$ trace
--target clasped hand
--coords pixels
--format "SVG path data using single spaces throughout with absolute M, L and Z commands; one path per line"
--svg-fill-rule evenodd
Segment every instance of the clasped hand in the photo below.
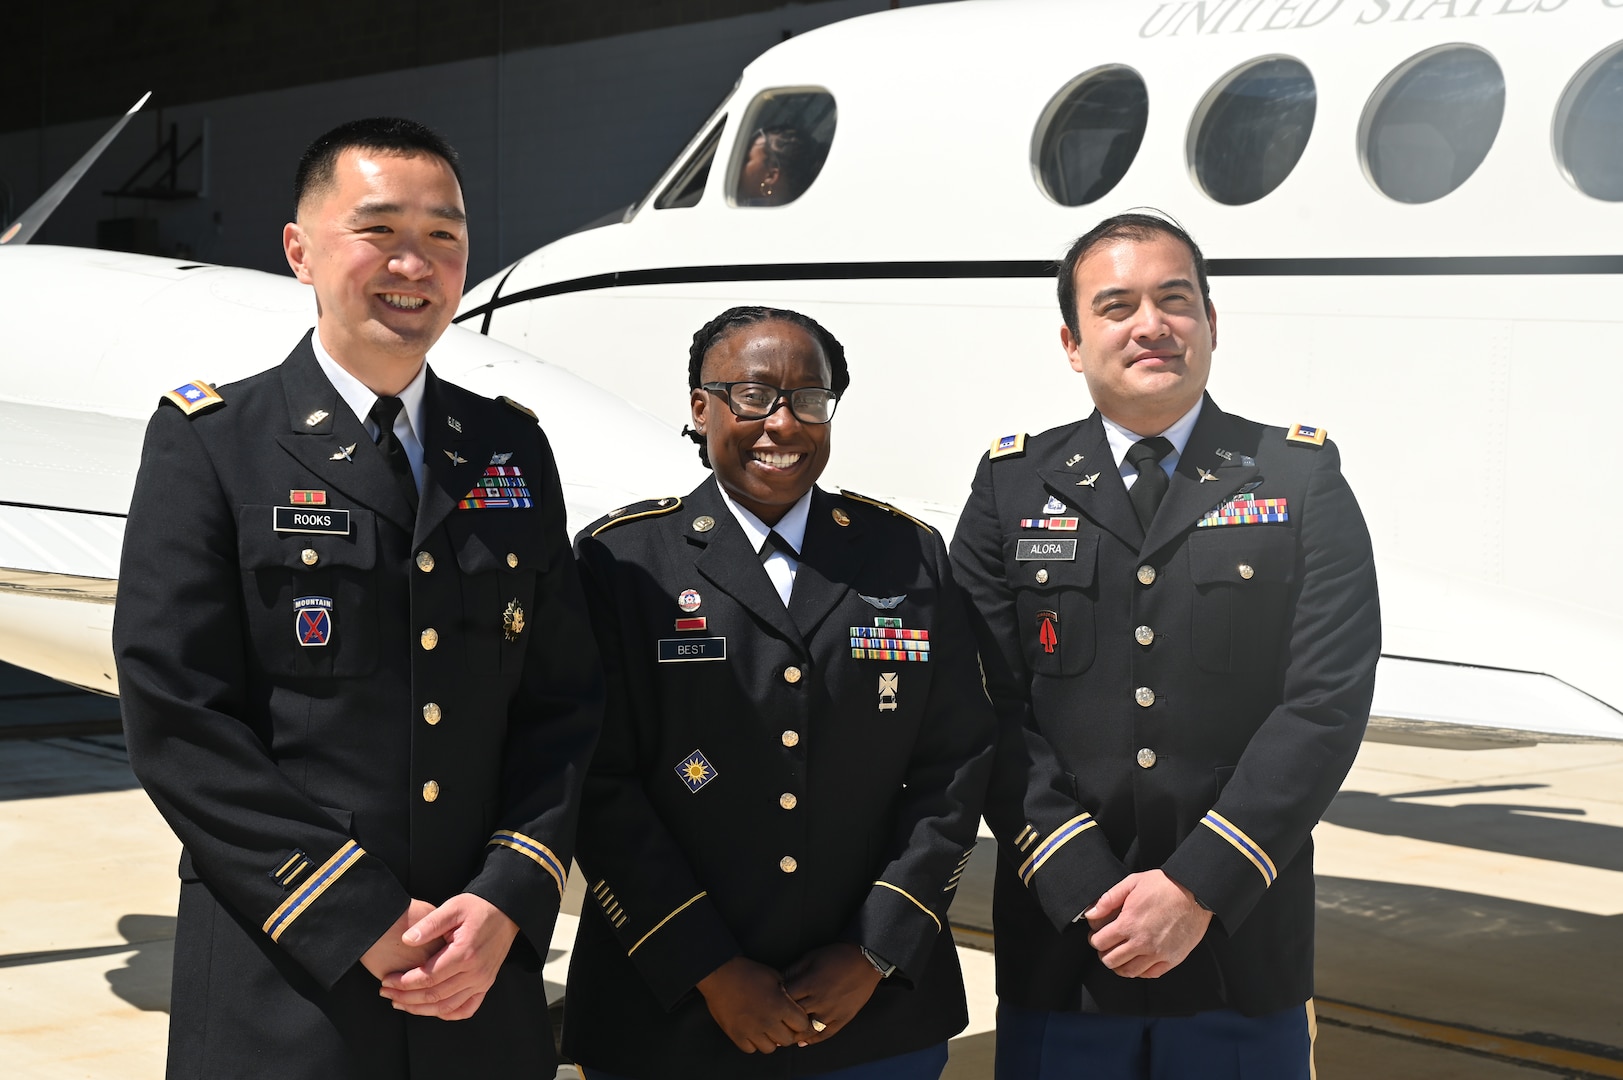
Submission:
M 697 984 L 713 1018 L 734 1044 L 745 1053 L 770 1053 L 782 1045 L 807 1046 L 833 1037 L 864 1007 L 879 982 L 879 974 L 854 944 L 842 943 L 822 947 L 805 955 L 782 974 L 770 967 L 740 956 L 732 959 Z
M 490 902 L 467 892 L 453 897 L 438 907 L 415 898 L 397 921 L 361 958 L 362 965 L 381 981 L 380 994 L 401 1011 L 448 1020 L 461 1020 L 473 1016 L 485 998 L 519 930 L 516 924 Z
M 1182 963 L 1204 936 L 1213 914 L 1200 906 L 1193 893 L 1158 869 L 1129 875 L 1106 892 L 1093 906 L 1083 912 L 1091 930 L 1090 941 L 1107 967 L 1119 975 L 1130 978 L 1157 978 Z

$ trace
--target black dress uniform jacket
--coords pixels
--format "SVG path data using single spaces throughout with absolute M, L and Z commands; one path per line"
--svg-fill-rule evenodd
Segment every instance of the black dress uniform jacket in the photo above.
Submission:
M 1303 1003 L 1312 993 L 1314 897 L 1311 831 L 1354 760 L 1368 715 L 1379 643 L 1379 611 L 1369 536 L 1332 444 L 1312 429 L 1273 429 L 1221 412 L 1208 396 L 1147 536 L 1135 516 L 1099 415 L 1028 438 L 1022 450 L 983 457 L 953 544 L 954 566 L 976 607 L 987 685 L 999 712 L 1000 740 L 986 816 L 1000 843 L 994 910 L 1000 999 L 1026 1008 L 1163 1015 L 1232 1007 L 1252 1016 Z M 1104 967 L 1074 918 L 1126 874 L 1160 867 L 1216 914 L 1204 940 L 1180 966 L 1156 980 L 1119 978 Z M 1022 519 L 1078 518 L 1074 530 L 1022 527 Z
M 554 1055 L 538 961 L 548 947 L 570 859 L 580 783 L 601 716 L 601 675 L 570 550 L 552 454 L 533 418 L 427 375 L 424 397 L 426 480 L 416 516 L 378 448 L 317 365 L 307 337 L 281 366 L 221 390 L 223 403 L 191 415 L 163 403 L 150 422 L 128 521 L 113 636 L 133 769 L 183 844 L 168 1075 L 288 1078 L 551 1074 Z M 455 1024 L 394 1011 L 358 960 L 416 897 L 436 904 L 463 890 L 485 897 L 520 925 L 520 936 L 476 1017 Z M 533 508 L 456 509 L 498 454 L 526 480 Z
M 965 604 L 951 577 L 945 546 L 932 532 L 880 505 L 814 490 L 794 588 L 787 609 L 712 479 L 687 497 L 629 507 L 615 523 L 588 528 L 576 548 L 610 682 L 604 733 L 584 795 L 579 857 L 590 895 L 572 958 L 565 1009 L 564 1051 L 584 1064 L 649 1080 L 789 1076 L 823 1072 L 939 1044 L 967 1024 L 963 985 L 946 913 L 976 835 L 994 734 L 994 719 L 980 680 Z M 849 1025 L 826 1043 L 747 1056 L 715 1024 L 695 983 L 738 954 L 782 970 L 814 948 L 842 941 L 861 943 L 899 967 Z M 928 660 L 854 658 L 853 643 L 908 646 Z M 885 622 L 928 638 L 863 637 Z

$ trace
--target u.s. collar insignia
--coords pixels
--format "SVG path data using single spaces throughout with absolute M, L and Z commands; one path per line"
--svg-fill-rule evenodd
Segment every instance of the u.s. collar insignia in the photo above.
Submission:
M 339 451 L 332 454 L 330 460 L 336 461 L 340 460 L 353 461 L 353 453 L 359 443 L 353 443 L 346 446 L 341 446 Z
M 1096 472 L 1088 475 L 1078 481 L 1076 486 L 1082 486 L 1091 488 L 1095 487 L 1096 482 L 1101 474 Z
M 1084 459 L 1084 456 L 1080 454 L 1074 454 L 1064 462 L 1066 468 L 1073 467 Z
M 525 618 L 522 606 L 518 599 L 510 601 L 503 613 L 502 622 L 505 639 L 509 642 L 517 641 L 525 627 Z
M 459 420 L 453 417 L 447 416 L 447 425 L 453 430 L 460 434 L 463 430 L 462 426 Z
M 327 646 L 331 637 L 331 615 L 333 604 L 332 598 L 316 596 L 295 598 L 295 633 L 298 644 L 304 647 Z
M 305 418 L 304 424 L 309 427 L 314 427 L 319 424 L 330 415 L 326 410 L 318 409 Z
M 899 606 L 906 598 L 906 594 L 889 597 L 881 597 L 858 594 L 863 601 L 880 610 L 892 610 Z
M 696 793 L 719 775 L 718 771 L 711 764 L 699 749 L 696 749 L 674 769 L 692 793 Z

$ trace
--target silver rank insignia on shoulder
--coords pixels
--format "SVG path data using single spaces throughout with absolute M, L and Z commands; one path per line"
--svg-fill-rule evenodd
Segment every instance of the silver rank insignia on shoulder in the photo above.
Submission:
M 1090 488 L 1094 488 L 1097 480 L 1101 474 L 1096 472 L 1088 475 L 1078 481 L 1076 486 L 1082 486 Z
M 459 420 L 454 417 L 447 416 L 447 423 L 448 427 L 460 434 L 463 430 L 462 426 Z
M 492 466 L 497 466 L 504 465 L 514 456 L 512 452 L 497 453 L 493 455 L 489 463 Z
M 892 610 L 899 606 L 906 598 L 906 594 L 889 597 L 881 597 L 858 594 L 863 601 L 880 610 Z
M 1218 479 L 1214 474 L 1203 468 L 1198 468 L 1199 480 L 1202 484 L 1209 481 L 1215 481 Z
M 454 451 L 450 450 L 445 450 L 444 452 L 453 465 L 460 465 L 466 463 L 468 459 L 462 457 Z
M 677 766 L 675 770 L 684 783 L 688 786 L 691 792 L 695 794 L 720 774 L 708 761 L 701 751 L 696 749 Z
M 898 692 L 899 672 L 883 672 L 879 674 L 878 703 L 878 712 L 894 711 L 898 708 L 897 699 Z
M 359 443 L 353 443 L 346 446 L 341 446 L 340 451 L 333 453 L 329 459 L 335 461 L 340 460 L 353 461 L 353 453 Z
M 305 418 L 304 422 L 306 426 L 313 427 L 319 424 L 330 415 L 327 411 L 318 409 Z

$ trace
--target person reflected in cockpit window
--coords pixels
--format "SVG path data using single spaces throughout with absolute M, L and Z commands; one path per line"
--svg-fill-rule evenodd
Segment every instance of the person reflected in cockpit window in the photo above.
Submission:
M 820 148 L 818 143 L 797 128 L 790 126 L 773 126 L 756 130 L 740 168 L 737 189 L 737 204 L 743 206 L 778 206 L 794 201 L 804 192 L 819 169 Z

